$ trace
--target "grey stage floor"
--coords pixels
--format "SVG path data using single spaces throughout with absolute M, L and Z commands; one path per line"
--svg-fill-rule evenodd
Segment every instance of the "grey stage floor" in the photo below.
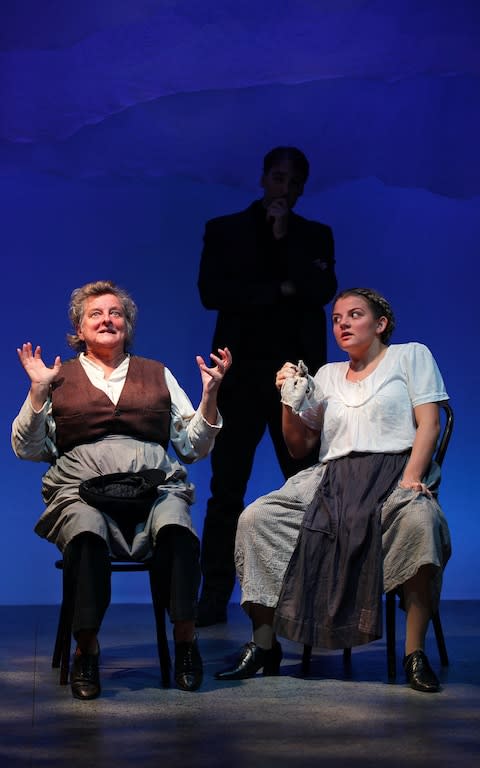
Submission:
M 200 630 L 200 642 L 205 664 L 205 681 L 197 694 L 159 688 L 152 612 L 149 605 L 111 605 L 101 634 L 103 697 L 91 702 L 73 701 L 69 687 L 59 687 L 57 673 L 50 665 L 58 607 L 0 607 L 0 757 L 2 766 L 81 766 L 100 768 L 107 766 L 228 766 L 277 766 L 348 766 L 354 768 L 377 765 L 451 767 L 480 765 L 480 602 L 443 602 L 442 617 L 451 664 L 440 673 L 444 689 L 437 695 L 418 694 L 406 686 L 401 675 L 395 685 L 387 683 L 384 641 L 354 650 L 350 670 L 344 668 L 341 653 L 315 653 L 310 678 L 300 677 L 300 646 L 285 642 L 281 676 L 223 684 L 213 679 L 213 673 L 249 636 L 248 624 L 238 606 L 230 606 L 229 624 Z M 439 664 L 434 638 L 429 636 L 428 652 L 435 669 Z M 402 652 L 403 620 L 399 619 L 398 658 Z

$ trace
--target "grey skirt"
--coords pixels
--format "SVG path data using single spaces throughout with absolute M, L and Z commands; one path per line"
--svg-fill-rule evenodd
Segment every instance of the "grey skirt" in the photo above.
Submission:
M 240 517 L 236 542 L 236 566 L 242 589 L 242 603 L 247 610 L 250 602 L 277 608 L 286 571 L 296 547 L 303 521 L 319 502 L 317 497 L 328 465 L 316 465 L 289 479 L 282 488 L 263 497 L 247 507 Z M 399 488 L 396 484 L 378 510 L 378 526 L 383 564 L 383 590 L 397 589 L 424 564 L 433 564 L 432 599 L 435 606 L 438 602 L 444 567 L 450 554 L 450 541 L 447 523 L 436 499 L 412 491 Z M 276 627 L 278 632 L 299 641 L 325 647 L 342 647 L 343 639 L 332 635 L 328 627 L 311 629 L 315 622 L 307 611 L 306 615 L 288 616 L 275 616 Z M 363 612 L 356 642 L 366 642 L 378 634 L 378 616 Z M 324 582 L 324 600 L 326 605 L 335 603 L 336 584 L 333 580 Z M 438 466 L 433 465 L 426 484 L 435 492 L 438 487 L 440 474 Z M 301 592 L 312 584 L 314 590 L 318 575 L 311 569 L 302 577 Z M 336 535 L 329 531 L 324 534 L 330 540 L 333 547 L 337 546 Z
M 188 482 L 186 471 L 177 461 L 172 461 L 160 444 L 140 441 L 126 436 L 110 436 L 97 442 L 81 445 L 62 455 L 43 477 L 42 493 L 46 508 L 33 530 L 40 536 L 56 544 L 62 552 L 73 537 L 84 532 L 92 532 L 102 537 L 106 542 L 112 555 L 119 556 L 130 556 L 140 560 L 150 556 L 159 530 L 164 526 L 174 524 L 186 527 L 194 533 L 190 512 L 190 507 L 194 500 L 194 486 Z M 85 503 L 79 496 L 79 485 L 83 480 L 102 475 L 119 472 L 132 472 L 154 468 L 162 469 L 166 474 L 165 482 L 158 486 L 158 497 L 153 503 L 146 521 L 137 525 L 133 539 L 127 541 L 121 529 L 112 518 Z

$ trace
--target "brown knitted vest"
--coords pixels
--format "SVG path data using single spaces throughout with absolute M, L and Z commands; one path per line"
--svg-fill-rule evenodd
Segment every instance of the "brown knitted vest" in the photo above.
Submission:
M 142 440 L 160 443 L 166 450 L 169 440 L 171 398 L 165 381 L 164 364 L 152 360 L 131 356 L 127 376 L 119 401 L 115 406 L 106 394 L 92 384 L 77 358 L 63 364 L 52 386 L 52 412 L 56 427 L 56 446 L 61 455 L 76 446 L 96 441 L 107 435 L 126 435 Z

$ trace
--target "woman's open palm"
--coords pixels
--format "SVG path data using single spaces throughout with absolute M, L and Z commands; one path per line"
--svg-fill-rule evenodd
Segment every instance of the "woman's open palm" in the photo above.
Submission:
M 60 356 L 57 356 L 52 367 L 46 366 L 42 358 L 41 352 L 41 348 L 38 344 L 33 351 L 31 341 L 23 344 L 21 348 L 17 348 L 17 353 L 21 364 L 33 384 L 40 384 L 45 386 L 49 386 L 59 371 L 61 366 L 61 361 Z

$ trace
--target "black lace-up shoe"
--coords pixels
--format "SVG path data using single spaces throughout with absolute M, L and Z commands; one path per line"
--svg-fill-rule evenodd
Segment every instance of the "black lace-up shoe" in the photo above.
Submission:
M 425 692 L 438 692 L 440 689 L 440 684 L 438 679 L 433 671 L 425 654 L 422 650 L 417 650 L 404 658 L 403 663 L 407 681 L 414 690 Z
M 75 654 L 72 663 L 70 678 L 72 694 L 74 698 L 85 700 L 93 699 L 98 697 L 101 690 L 99 672 L 99 653 L 95 654 Z
M 266 650 L 261 648 L 253 642 L 249 642 L 242 647 L 240 655 L 238 659 L 234 665 L 224 670 L 215 673 L 215 678 L 219 680 L 237 680 L 250 678 L 254 676 L 259 670 L 263 668 L 263 676 L 269 676 L 278 675 L 280 670 L 280 663 L 283 655 L 280 643 L 276 642 L 270 650 Z
M 174 674 L 176 683 L 179 688 L 186 691 L 196 691 L 200 686 L 203 679 L 203 663 L 198 648 L 196 637 L 193 642 L 175 642 L 175 669 Z

